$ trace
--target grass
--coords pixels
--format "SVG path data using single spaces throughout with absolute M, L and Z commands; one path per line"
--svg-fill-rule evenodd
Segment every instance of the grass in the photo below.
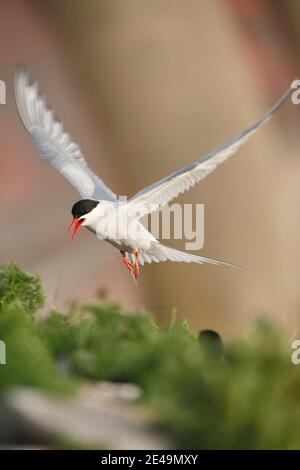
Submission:
M 7 352 L 7 364 L 0 366 L 0 394 L 16 385 L 28 385 L 55 392 L 68 393 L 82 381 L 104 380 L 133 382 L 143 389 L 141 403 L 155 414 L 158 426 L 164 429 L 178 447 L 202 449 L 228 448 L 241 449 L 291 449 L 300 448 L 300 369 L 290 363 L 290 342 L 271 325 L 262 321 L 257 323 L 246 339 L 227 344 L 223 354 L 220 344 L 212 339 L 210 335 L 199 338 L 190 330 L 187 323 L 178 321 L 173 316 L 168 327 L 161 329 L 156 326 L 150 314 L 142 312 L 134 316 L 116 304 L 88 305 L 64 315 L 54 311 L 46 320 L 35 320 L 35 312 L 41 307 L 44 297 L 39 279 L 26 274 L 12 263 L 0 269 L 0 338 L 6 342 Z

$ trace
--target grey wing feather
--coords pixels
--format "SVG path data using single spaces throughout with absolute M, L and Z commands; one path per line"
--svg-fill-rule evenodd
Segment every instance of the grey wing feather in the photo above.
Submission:
M 87 165 L 79 146 L 72 141 L 70 136 L 64 129 L 63 125 L 55 116 L 53 111 L 47 107 L 45 98 L 38 93 L 38 87 L 36 83 L 30 84 L 28 73 L 24 67 L 18 67 L 15 75 L 14 86 L 16 104 L 21 118 L 25 127 L 31 136 L 43 160 L 58 170 L 74 187 L 79 193 L 82 198 L 114 201 L 117 199 L 115 194 L 105 185 L 101 179 L 97 177 Z
M 143 189 L 137 193 L 129 200 L 129 204 L 133 213 L 137 212 L 139 217 L 156 210 L 196 184 L 198 182 L 202 180 L 219 166 L 223 162 L 227 160 L 232 155 L 264 124 L 269 120 L 272 115 L 287 99 L 294 90 L 290 87 L 276 103 L 257 121 L 251 126 L 224 145 L 209 153 L 189 165 L 182 168 L 172 173 L 163 179 Z

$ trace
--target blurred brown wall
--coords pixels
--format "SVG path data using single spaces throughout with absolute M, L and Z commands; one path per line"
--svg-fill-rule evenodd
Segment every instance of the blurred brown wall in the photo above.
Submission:
M 68 104 L 60 100 L 59 114 L 67 118 L 66 127 L 72 125 L 89 160 L 119 194 L 130 194 L 223 143 L 257 119 L 276 99 L 265 91 L 247 47 L 244 32 L 228 2 L 216 0 L 208 2 L 176 0 L 169 2 L 162 0 L 91 0 L 84 2 L 77 0 L 52 0 L 47 2 L 30 1 L 39 19 L 35 20 L 43 30 L 46 24 L 50 35 L 55 37 L 52 54 L 46 49 L 31 62 L 41 64 L 36 69 L 53 96 L 59 87 Z M 202 253 L 207 256 L 226 260 L 251 268 L 255 273 L 249 274 L 218 267 L 163 264 L 143 267 L 141 281 L 135 292 L 129 283 L 130 299 L 120 290 L 129 277 L 125 271 L 117 278 L 113 275 L 122 269 L 118 254 L 113 254 L 110 248 L 99 248 L 107 267 L 111 255 L 114 262 L 111 277 L 106 277 L 104 268 L 99 283 L 107 284 L 113 295 L 131 305 L 145 304 L 161 318 L 167 318 L 173 306 L 197 328 L 214 328 L 231 334 L 241 329 L 260 313 L 265 312 L 292 331 L 297 325 L 300 294 L 298 285 L 299 267 L 299 175 L 300 171 L 298 125 L 299 113 L 288 105 L 272 121 L 227 163 L 189 193 L 180 198 L 181 202 L 205 202 L 205 246 Z M 60 75 L 52 72 L 51 61 L 58 55 L 76 92 L 70 93 Z M 96 244 L 87 233 L 82 252 L 83 259 L 87 250 L 95 250 Z M 76 268 L 76 261 L 71 253 L 66 262 Z M 288 72 L 280 82 L 286 88 Z M 58 190 L 66 191 L 62 180 Z M 88 276 L 88 265 L 81 278 Z M 80 275 L 75 286 L 80 288 Z M 292 50 L 296 63 L 300 60 Z M 52 175 L 54 183 L 60 178 Z M 182 242 L 173 245 L 184 247 Z M 56 108 L 57 101 L 50 100 Z

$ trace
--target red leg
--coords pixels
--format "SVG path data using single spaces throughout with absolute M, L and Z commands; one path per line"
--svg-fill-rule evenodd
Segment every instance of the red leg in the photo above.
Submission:
M 122 253 L 123 261 L 125 265 L 131 273 L 133 270 L 133 266 L 131 262 L 126 256 L 124 251 L 120 250 L 121 255 Z
M 138 279 L 140 275 L 140 271 L 138 259 L 140 254 L 138 249 L 137 251 L 136 249 L 135 258 L 135 263 L 134 268 L 135 278 Z

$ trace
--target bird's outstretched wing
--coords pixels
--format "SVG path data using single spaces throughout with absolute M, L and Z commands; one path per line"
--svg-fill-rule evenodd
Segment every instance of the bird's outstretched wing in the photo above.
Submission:
M 95 175 L 87 165 L 85 159 L 80 150 L 79 146 L 72 141 L 69 134 L 65 131 L 63 125 L 55 116 L 53 111 L 47 107 L 45 98 L 39 94 L 37 83 L 30 84 L 28 72 L 24 66 L 21 66 L 16 69 L 14 84 L 15 98 L 17 107 L 21 118 L 25 127 L 31 136 L 40 154 L 42 160 L 56 168 L 75 188 L 83 199 L 91 199 L 115 201 L 117 199 L 115 194 L 104 184 L 102 180 Z
M 224 145 L 195 161 L 191 164 L 178 170 L 161 180 L 143 189 L 134 195 L 128 202 L 128 207 L 132 216 L 136 213 L 140 217 L 148 213 L 153 212 L 193 186 L 198 182 L 202 180 L 218 167 L 222 163 L 235 153 L 262 125 L 266 123 L 275 111 L 284 103 L 294 90 L 291 86 L 276 103 L 257 121 L 251 126 Z

